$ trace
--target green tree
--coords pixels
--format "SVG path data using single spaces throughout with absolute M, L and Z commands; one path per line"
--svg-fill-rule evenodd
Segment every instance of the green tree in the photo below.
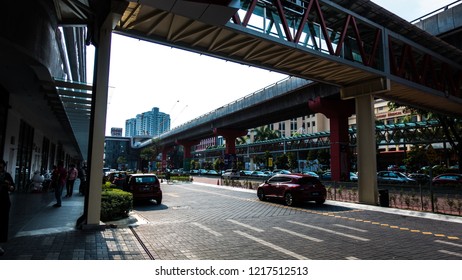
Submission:
M 236 139 L 236 143 L 237 145 L 246 144 L 249 138 L 248 136 L 241 136 Z
M 411 114 L 415 114 L 423 116 L 429 120 L 433 119 L 438 121 L 447 140 L 450 145 L 457 155 L 458 161 L 460 163 L 462 156 L 462 119 L 451 116 L 415 108 L 407 106 L 405 107 Z M 394 110 L 398 108 L 403 106 L 397 103 L 389 102 L 388 106 L 390 110 Z M 459 173 L 462 173 L 462 167 L 459 163 Z
M 307 161 L 311 161 L 317 159 L 318 157 L 318 150 L 316 150 L 312 149 L 314 150 L 309 150 L 307 157 Z
M 287 154 L 282 154 L 276 158 L 276 164 L 279 169 L 288 169 L 289 162 Z
M 140 155 L 141 158 L 148 161 L 152 161 L 156 160 L 156 159 L 160 153 L 161 149 L 160 145 L 158 140 L 153 140 L 152 144 L 145 148 L 141 150 Z
M 296 169 L 298 168 L 298 164 L 297 159 L 295 153 L 291 152 L 290 152 L 287 154 L 288 158 L 288 167 L 291 171 Z
M 255 129 L 254 131 L 255 133 L 254 140 L 257 141 L 262 141 L 280 138 L 282 136 L 281 135 L 280 131 L 270 129 L 269 125 L 267 125 Z
M 428 164 L 427 156 L 425 148 L 418 145 L 416 145 L 411 147 L 410 151 L 406 152 L 406 157 L 403 161 L 406 166 L 407 170 L 418 170 L 422 167 Z
M 122 169 L 125 169 L 125 164 L 127 163 L 127 159 L 123 156 L 119 156 L 117 159 L 117 164 L 122 166 Z
M 330 153 L 329 149 L 320 149 L 318 152 L 318 159 L 321 164 L 329 166 L 330 169 Z

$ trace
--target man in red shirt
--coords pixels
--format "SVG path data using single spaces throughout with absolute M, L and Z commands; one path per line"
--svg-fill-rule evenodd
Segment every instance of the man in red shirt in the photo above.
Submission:
M 65 168 L 64 167 L 64 163 L 61 159 L 61 161 L 59 161 L 57 169 L 58 169 L 58 184 L 56 188 L 55 187 L 55 192 L 56 204 L 53 205 L 53 207 L 61 207 L 62 198 L 62 194 L 64 187 L 66 184 L 67 176 L 67 172 Z
M 68 175 L 67 179 L 66 188 L 66 197 L 71 197 L 73 193 L 73 189 L 75 181 L 78 175 L 78 171 L 75 166 L 75 164 L 71 164 L 67 175 Z

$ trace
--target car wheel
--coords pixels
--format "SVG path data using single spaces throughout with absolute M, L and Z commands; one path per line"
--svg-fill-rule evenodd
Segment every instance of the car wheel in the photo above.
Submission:
M 258 189 L 257 194 L 258 197 L 260 201 L 266 201 L 266 197 L 263 190 L 262 189 Z
M 294 200 L 293 195 L 289 192 L 287 192 L 284 196 L 284 200 L 286 205 L 289 206 L 293 206 L 294 204 Z
M 321 205 L 325 203 L 325 202 L 324 198 L 323 200 L 317 200 L 316 203 L 317 205 Z
M 162 200 L 163 199 L 156 199 L 156 204 L 159 205 L 161 204 Z

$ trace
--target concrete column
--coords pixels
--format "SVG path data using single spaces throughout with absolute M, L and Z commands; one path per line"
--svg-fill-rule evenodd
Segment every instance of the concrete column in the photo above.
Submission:
M 183 147 L 184 152 L 183 161 L 183 168 L 186 170 L 190 170 L 190 162 L 192 158 L 191 151 L 191 147 L 200 143 L 198 140 L 194 141 L 178 140 L 177 139 L 176 144 L 184 146 Z
M 330 125 L 330 153 L 331 159 L 330 166 L 332 174 L 332 181 L 344 181 L 349 179 L 350 166 L 350 162 L 348 124 L 348 117 L 352 115 L 355 109 L 353 102 L 348 100 L 328 99 L 317 98 L 308 102 L 308 105 L 311 111 L 322 113 L 329 119 Z
M 101 27 L 98 45 L 95 51 L 95 69 L 93 91 L 93 111 L 90 128 L 89 170 L 89 182 L 85 205 L 86 221 L 82 228 L 94 228 L 100 226 L 101 198 L 102 175 L 104 151 L 105 131 L 107 109 L 109 78 L 110 56 L 112 31 L 121 15 L 110 13 Z
M 168 153 L 172 150 L 172 147 L 164 147 L 162 151 L 162 155 L 161 160 L 162 158 L 162 171 L 164 171 L 167 167 L 168 169 L 167 162 L 167 157 Z
M 247 135 L 247 130 L 226 129 L 216 128 L 215 127 L 214 132 L 216 136 L 220 135 L 224 137 L 226 142 L 225 154 L 235 154 L 236 152 L 236 148 L 235 141 L 238 137 Z
M 372 95 L 363 95 L 355 98 L 356 106 L 357 139 L 357 157 L 359 177 L 359 190 L 358 194 L 360 203 L 374 205 L 378 204 L 377 174 L 376 151 L 375 122 L 374 105 L 374 100 Z

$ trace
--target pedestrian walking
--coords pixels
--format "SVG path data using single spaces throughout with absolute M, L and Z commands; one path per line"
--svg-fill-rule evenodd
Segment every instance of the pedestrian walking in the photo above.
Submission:
M 51 181 L 50 185 L 51 190 L 55 191 L 56 190 L 58 185 L 59 171 L 57 166 L 55 165 L 53 165 L 53 169 L 51 173 Z
M 62 193 L 65 186 L 66 185 L 67 173 L 66 169 L 64 167 L 64 163 L 61 159 L 61 161 L 59 161 L 57 169 L 58 169 L 58 176 L 57 185 L 55 189 L 55 192 L 56 204 L 53 205 L 53 207 L 61 207 L 62 201 Z
M 79 194 L 84 195 L 85 195 L 86 191 L 86 183 L 87 185 L 86 178 L 86 169 L 87 169 L 85 164 L 79 168 L 78 171 L 78 176 L 80 180 L 79 190 Z
M 0 163 L 0 256 L 4 255 L 5 251 L 1 245 L 2 243 L 6 243 L 8 239 L 9 223 L 9 215 L 11 203 L 9 196 L 9 192 L 14 191 L 15 187 L 13 179 L 10 173 L 5 170 L 6 164 L 5 160 L 1 160 Z
M 75 166 L 75 164 L 71 164 L 69 170 L 68 170 L 66 186 L 66 197 L 71 197 L 73 193 L 73 189 L 75 181 L 76 180 L 78 175 L 78 171 Z

